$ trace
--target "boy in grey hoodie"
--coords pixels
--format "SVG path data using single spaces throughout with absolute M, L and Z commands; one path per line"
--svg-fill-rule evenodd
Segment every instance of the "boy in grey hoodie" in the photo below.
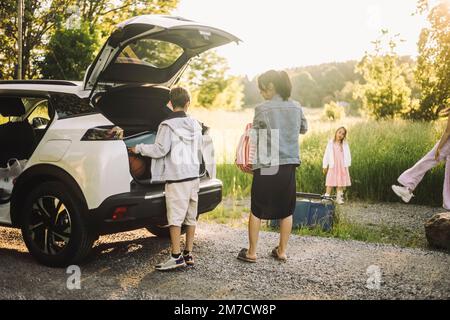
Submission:
M 186 115 L 190 102 L 189 93 L 184 88 L 179 87 L 171 89 L 170 100 L 174 112 L 164 121 L 160 124 L 154 144 L 138 144 L 129 151 L 152 158 L 151 172 L 153 181 L 165 182 L 165 194 L 168 220 L 170 232 L 172 254 L 168 261 L 156 266 L 156 270 L 169 270 L 194 264 L 194 259 L 192 253 L 196 222 L 198 204 L 199 176 L 201 156 L 200 150 L 202 145 L 202 128 L 198 121 Z M 180 243 L 182 225 L 186 225 L 186 249 L 181 254 Z

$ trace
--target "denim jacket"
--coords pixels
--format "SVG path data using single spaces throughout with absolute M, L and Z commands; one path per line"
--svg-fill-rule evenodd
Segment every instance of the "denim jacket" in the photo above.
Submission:
M 250 140 L 252 145 L 256 146 L 253 150 L 250 156 L 253 170 L 280 165 L 293 164 L 300 165 L 299 134 L 305 134 L 308 129 L 307 121 L 304 115 L 300 104 L 291 100 L 285 101 L 277 94 L 273 99 L 265 102 L 255 108 L 255 112 Z

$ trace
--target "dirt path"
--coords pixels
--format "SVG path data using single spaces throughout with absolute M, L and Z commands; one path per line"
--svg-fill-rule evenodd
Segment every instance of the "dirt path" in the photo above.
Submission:
M 406 204 L 399 202 L 390 203 L 382 202 L 372 203 L 357 201 L 350 201 L 339 207 L 341 215 L 352 222 L 368 226 L 381 226 L 399 228 L 415 231 L 419 230 L 422 232 L 426 221 L 431 218 L 434 214 L 446 211 L 438 207 L 434 207 L 410 204 Z M 224 198 L 223 203 L 224 207 L 228 209 L 242 210 L 248 213 L 250 206 L 250 198 L 246 198 L 241 200 L 235 200 L 231 198 Z
M 450 299 L 450 255 L 446 253 L 415 249 L 404 249 L 387 245 L 366 244 L 361 242 L 319 238 L 293 236 L 290 243 L 289 261 L 285 263 L 276 262 L 268 254 L 277 241 L 278 234 L 265 232 L 261 233 L 259 262 L 255 264 L 246 264 L 235 258 L 240 248 L 246 245 L 246 231 L 215 224 L 200 223 L 197 234 L 196 249 L 197 264 L 194 269 L 165 273 L 155 272 L 153 266 L 166 258 L 168 251 L 168 242 L 157 238 L 142 230 L 103 237 L 98 242 L 89 261 L 81 266 L 81 290 L 67 290 L 66 283 L 68 276 L 64 269 L 50 269 L 37 264 L 28 254 L 17 230 L 0 228 L 0 298 L 5 299 L 207 299 L 427 299 Z M 367 289 L 368 269 L 381 271 L 380 289 Z M 181 291 L 185 287 L 189 287 L 188 291 Z

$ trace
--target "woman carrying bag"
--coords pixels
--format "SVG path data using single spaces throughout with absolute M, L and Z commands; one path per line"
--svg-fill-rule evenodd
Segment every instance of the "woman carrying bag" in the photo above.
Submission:
M 251 155 L 249 157 L 251 165 L 238 166 L 244 171 L 251 171 L 253 175 L 251 194 L 251 210 L 248 227 L 249 237 L 249 249 L 243 248 L 238 255 L 238 259 L 248 262 L 257 262 L 257 244 L 262 219 L 267 220 L 280 219 L 280 238 L 279 245 L 272 250 L 272 257 L 283 261 L 287 259 L 286 250 L 292 227 L 292 216 L 295 210 L 296 198 L 296 180 L 295 176 L 296 168 L 300 165 L 299 144 L 299 135 L 307 132 L 307 122 L 300 105 L 290 99 L 292 86 L 287 73 L 283 71 L 279 72 L 271 70 L 261 75 L 258 79 L 258 85 L 262 96 L 266 101 L 256 108 L 249 139 Z

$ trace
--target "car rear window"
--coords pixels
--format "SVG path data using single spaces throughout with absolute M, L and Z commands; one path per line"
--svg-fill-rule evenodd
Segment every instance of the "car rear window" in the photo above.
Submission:
M 169 67 L 174 64 L 177 59 L 183 54 L 184 50 L 179 46 L 169 42 L 152 39 L 146 39 L 144 38 L 131 43 L 124 48 L 115 61 L 116 64 L 128 63 L 133 64 L 146 65 L 158 69 L 163 69 Z

